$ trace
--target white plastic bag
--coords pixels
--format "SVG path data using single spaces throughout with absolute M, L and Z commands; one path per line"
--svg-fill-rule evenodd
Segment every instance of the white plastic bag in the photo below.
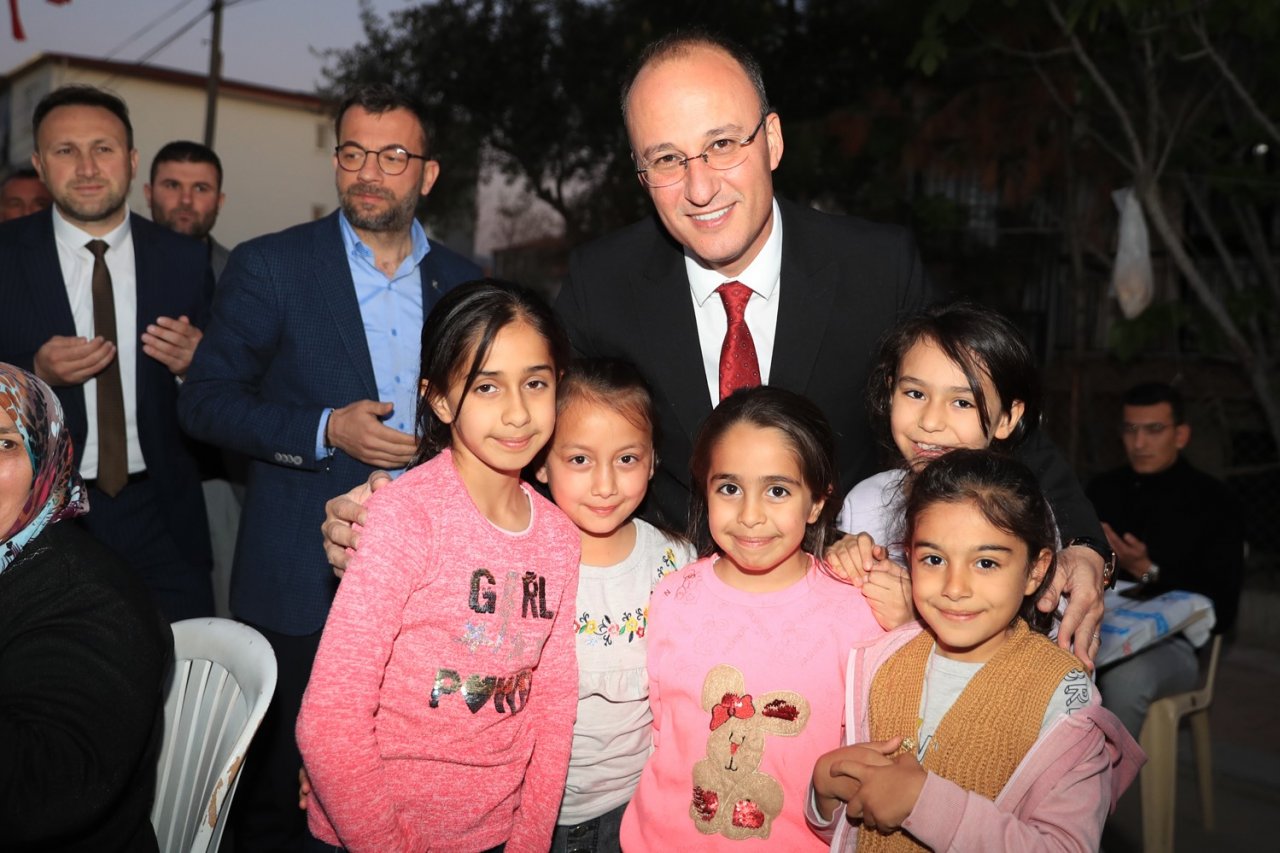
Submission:
M 1141 205 L 1130 186 L 1113 192 L 1113 199 L 1120 213 L 1120 219 L 1117 250 L 1110 291 L 1115 297 L 1125 318 L 1132 319 L 1140 314 L 1151 304 L 1154 294 L 1153 273 L 1150 256 L 1148 231 Z

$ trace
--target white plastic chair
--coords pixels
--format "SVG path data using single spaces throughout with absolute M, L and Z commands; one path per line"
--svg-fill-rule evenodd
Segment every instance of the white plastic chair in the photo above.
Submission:
M 156 796 L 150 817 L 162 852 L 167 853 L 204 853 L 218 849 L 246 751 L 268 707 L 276 685 L 277 669 L 274 653 L 265 638 L 250 627 L 226 618 L 197 618 L 173 623 L 176 662 L 165 705 L 165 730 L 158 765 Z
M 1156 700 L 1150 706 L 1140 734 L 1140 744 L 1148 758 L 1140 777 L 1144 853 L 1171 853 L 1174 848 L 1174 813 L 1176 797 L 1178 735 L 1180 722 L 1187 717 L 1192 733 L 1192 744 L 1196 764 L 1203 825 L 1212 831 L 1215 817 L 1212 776 L 1212 755 L 1208 711 L 1212 702 L 1222 636 L 1214 635 L 1204 682 L 1198 689 Z

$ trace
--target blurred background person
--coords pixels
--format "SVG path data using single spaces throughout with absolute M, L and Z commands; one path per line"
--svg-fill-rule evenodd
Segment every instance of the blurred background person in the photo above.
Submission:
M 1196 591 L 1214 602 L 1216 633 L 1228 633 L 1234 628 L 1243 582 L 1243 533 L 1240 508 L 1227 486 L 1193 466 L 1181 454 L 1192 438 L 1182 395 L 1170 385 L 1152 382 L 1134 386 L 1124 393 L 1121 435 L 1129 463 L 1096 477 L 1086 491 L 1095 506 L 1124 578 L 1138 582 L 1153 593 L 1174 590 Z M 1150 704 L 1157 699 L 1195 688 L 1199 670 L 1197 652 L 1181 632 L 1097 673 L 1104 706 L 1117 715 L 1136 739 L 1139 735 Z
M 216 282 L 220 278 L 230 252 L 210 234 L 226 198 L 222 189 L 223 171 L 220 159 L 212 149 L 198 142 L 177 139 L 164 145 L 152 159 L 149 183 L 144 184 L 144 192 L 154 223 L 176 232 L 201 240 L 208 249 L 210 266 Z M 229 593 L 231 572 L 249 461 L 245 455 L 199 443 L 194 450 L 199 466 L 210 534 L 213 562 L 212 570 L 215 610 L 218 616 L 230 616 Z
M 210 235 L 225 200 L 225 194 L 222 190 L 223 171 L 220 159 L 210 147 L 193 141 L 177 140 L 164 145 L 151 161 L 150 181 L 143 186 L 144 194 L 154 222 L 169 229 L 202 240 L 209 249 L 210 263 L 215 279 L 220 279 L 230 251 Z
M 46 209 L 52 205 L 53 199 L 47 188 L 40 179 L 35 169 L 31 167 L 26 167 L 14 171 L 0 183 L 0 221 L 5 221 L 25 216 Z

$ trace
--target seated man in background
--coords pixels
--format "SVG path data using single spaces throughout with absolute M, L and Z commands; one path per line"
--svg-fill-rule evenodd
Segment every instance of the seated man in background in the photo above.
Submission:
M 1243 579 L 1243 532 L 1235 498 L 1224 484 L 1194 467 L 1180 455 L 1191 438 L 1191 426 L 1186 422 L 1183 398 L 1177 390 L 1163 383 L 1143 383 L 1124 392 L 1121 432 L 1129 464 L 1100 475 L 1087 488 L 1124 575 L 1154 591 L 1185 590 L 1200 593 L 1213 600 L 1216 618 L 1215 633 L 1228 633 L 1234 625 Z M 1195 650 L 1181 633 L 1110 667 L 1099 670 L 1098 681 L 1104 705 L 1117 715 L 1136 739 L 1139 735 L 1150 703 L 1158 698 L 1194 689 L 1199 674 Z

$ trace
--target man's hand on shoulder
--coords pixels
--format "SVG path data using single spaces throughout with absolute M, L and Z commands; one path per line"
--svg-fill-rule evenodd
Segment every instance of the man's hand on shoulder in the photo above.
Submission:
M 365 464 L 384 469 L 402 468 L 411 461 L 417 448 L 417 442 L 413 436 L 386 426 L 380 419 L 393 411 L 393 404 L 369 400 L 360 400 L 332 411 L 328 422 L 327 433 L 328 444 L 343 451 Z
M 351 557 L 359 546 L 359 531 L 356 526 L 365 523 L 367 514 L 364 505 L 373 493 L 392 480 L 385 471 L 374 471 L 367 481 L 344 494 L 329 500 L 325 506 L 326 516 L 321 528 L 326 556 L 333 569 L 335 576 L 341 578 Z
M 1091 672 L 1094 668 L 1093 657 L 1100 645 L 1101 624 L 1104 612 L 1103 583 L 1103 561 L 1101 556 L 1090 548 L 1078 545 L 1065 548 L 1057 553 L 1057 566 L 1053 580 L 1037 603 L 1038 610 L 1049 613 L 1056 608 L 1060 596 L 1067 595 L 1067 606 L 1061 620 L 1057 640 L 1059 646 L 1072 652 Z
M 203 336 L 201 330 L 192 325 L 185 314 L 176 319 L 161 316 L 152 324 L 148 325 L 141 338 L 144 353 L 165 365 L 173 375 L 183 378 L 190 365 L 197 347 Z
M 104 370 L 116 356 L 116 346 L 103 337 L 87 338 L 55 335 L 45 342 L 34 355 L 34 373 L 51 386 L 68 386 L 81 384 Z

